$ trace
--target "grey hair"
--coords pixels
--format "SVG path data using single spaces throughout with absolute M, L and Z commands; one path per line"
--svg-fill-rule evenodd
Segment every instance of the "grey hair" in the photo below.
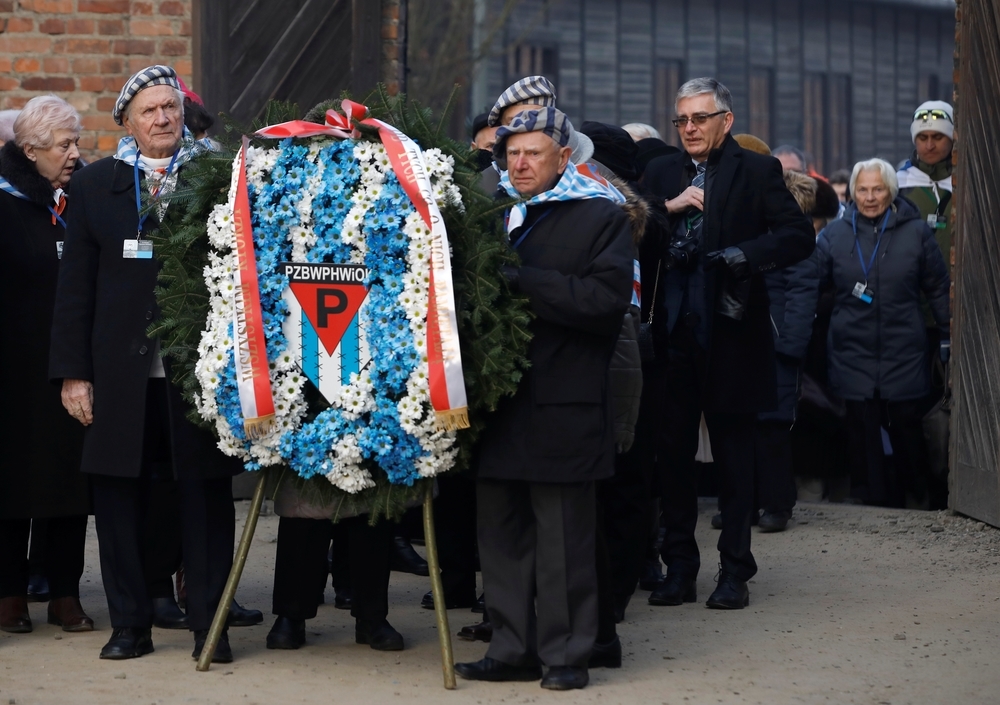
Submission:
M 14 136 L 13 125 L 21 110 L 4 110 L 0 112 L 0 142 L 14 141 Z
M 184 109 L 184 93 L 179 89 L 168 86 L 173 90 L 178 102 L 181 113 L 181 119 L 183 123 Z M 138 96 L 141 91 L 138 92 L 124 107 L 122 111 L 123 123 L 125 118 L 130 118 L 130 113 L 136 96 Z M 147 86 L 147 88 L 152 87 L 156 87 L 154 86 Z
M 730 92 L 722 83 L 711 77 L 703 77 L 690 80 L 683 84 L 678 91 L 675 101 L 675 112 L 679 100 L 705 94 L 713 94 L 717 111 L 732 112 L 732 96 Z
M 783 154 L 790 154 L 795 156 L 799 161 L 802 166 L 803 174 L 808 168 L 808 161 L 804 152 L 794 146 L 785 144 L 780 146 L 773 150 L 772 155 L 776 158 Z
M 637 142 L 642 139 L 653 138 L 662 140 L 662 137 L 658 130 L 650 125 L 643 123 L 629 123 L 621 127 Z
M 899 191 L 898 180 L 894 167 L 885 160 L 878 158 L 875 158 L 859 162 L 854 166 L 850 179 L 849 186 L 849 192 L 854 200 L 856 200 L 855 195 L 856 184 L 858 177 L 862 171 L 878 171 L 884 184 L 890 191 L 892 200 L 895 200 Z
M 14 140 L 18 147 L 30 145 L 43 150 L 51 147 L 54 142 L 54 131 L 61 129 L 69 130 L 79 135 L 81 128 L 81 121 L 78 112 L 64 100 L 54 95 L 46 95 L 33 98 L 23 108 L 13 124 Z

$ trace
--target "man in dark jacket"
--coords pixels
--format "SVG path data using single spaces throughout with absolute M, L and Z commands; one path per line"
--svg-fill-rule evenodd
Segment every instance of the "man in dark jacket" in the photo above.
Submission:
M 655 332 L 658 366 L 650 383 L 659 386 L 658 462 L 661 473 L 666 536 L 660 553 L 668 569 L 667 579 L 650 595 L 650 604 L 673 605 L 695 601 L 700 557 L 694 534 L 698 514 L 695 464 L 700 418 L 704 411 L 719 477 L 723 526 L 718 545 L 722 565 L 717 587 L 706 604 L 711 608 L 740 609 L 749 603 L 747 582 L 758 570 L 749 546 L 754 487 L 753 463 L 756 414 L 777 406 L 774 349 L 763 273 L 788 266 L 807 257 L 815 246 L 812 227 L 785 186 L 778 160 L 743 150 L 729 134 L 733 123 L 731 93 L 715 79 L 701 78 L 684 83 L 677 95 L 675 123 L 686 151 L 657 159 L 646 168 L 645 186 L 663 198 L 675 232 L 663 260 L 667 274 L 661 283 Z
M 194 427 L 185 417 L 187 408 L 176 388 L 168 383 L 169 361 L 160 359 L 158 342 L 145 334 L 158 312 L 154 294 L 159 268 L 149 235 L 168 208 L 167 198 L 196 147 L 183 125 L 182 97 L 173 68 L 153 65 L 130 77 L 117 101 L 113 116 L 131 135 L 122 139 L 116 156 L 97 161 L 73 177 L 75 209 L 69 221 L 56 298 L 49 365 L 49 378 L 61 382 L 63 403 L 69 413 L 87 427 L 83 450 L 82 471 L 91 475 L 103 579 L 114 631 L 100 658 L 127 659 L 153 652 L 150 630 L 153 613 L 143 574 L 143 527 L 148 483 L 165 475 L 176 477 L 180 485 L 183 554 L 186 574 L 189 626 L 195 633 L 195 656 L 199 655 L 231 566 L 234 530 L 231 478 L 239 464 L 223 456 L 211 435 Z M 136 184 L 159 202 L 144 214 Z M 233 659 L 225 635 L 214 656 L 218 662 Z
M 541 678 L 540 661 L 549 667 L 541 686 L 554 689 L 583 688 L 588 682 L 587 667 L 597 632 L 597 596 L 595 562 L 595 481 L 612 475 L 615 450 L 608 380 L 608 365 L 631 293 L 633 256 L 629 221 L 605 185 L 579 174 L 569 160 L 573 127 L 563 113 L 551 107 L 524 112 L 498 132 L 494 153 L 504 174 L 500 185 L 522 200 L 509 211 L 507 223 L 512 245 L 521 257 L 521 266 L 504 271 L 511 287 L 529 296 L 534 314 L 528 368 L 514 397 L 505 401 L 488 423 L 481 442 L 477 487 L 480 554 L 489 616 L 495 630 L 485 659 L 455 666 L 461 677 L 479 680 L 535 680 Z

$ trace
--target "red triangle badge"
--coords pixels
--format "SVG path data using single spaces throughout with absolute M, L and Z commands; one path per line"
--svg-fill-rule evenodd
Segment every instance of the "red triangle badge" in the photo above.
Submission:
M 361 265 L 297 263 L 281 263 L 281 267 L 289 280 L 289 286 L 316 332 L 327 353 L 332 355 L 367 296 L 368 289 L 365 284 L 367 269 Z

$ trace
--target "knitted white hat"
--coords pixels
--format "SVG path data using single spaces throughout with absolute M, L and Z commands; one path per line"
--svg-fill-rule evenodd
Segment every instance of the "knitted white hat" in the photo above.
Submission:
M 954 112 L 952 107 L 949 103 L 942 101 L 928 101 L 921 104 L 914 113 L 914 117 L 911 127 L 911 136 L 914 143 L 918 134 L 922 132 L 935 132 L 943 134 L 950 139 L 954 139 Z

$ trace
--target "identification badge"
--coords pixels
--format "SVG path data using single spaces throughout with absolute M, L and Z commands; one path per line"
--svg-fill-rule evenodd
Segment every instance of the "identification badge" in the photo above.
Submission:
M 61 259 L 63 252 L 64 241 L 56 241 L 55 246 L 56 246 L 57 258 Z
M 857 282 L 852 292 L 852 295 L 860 300 L 864 303 L 869 304 L 873 303 L 873 292 L 865 283 Z
M 123 259 L 152 259 L 153 255 L 153 244 L 152 240 L 145 240 L 138 239 L 134 240 L 125 240 L 123 243 Z
M 932 213 L 927 215 L 926 221 L 929 226 L 933 229 L 937 227 L 938 217 L 936 213 Z

